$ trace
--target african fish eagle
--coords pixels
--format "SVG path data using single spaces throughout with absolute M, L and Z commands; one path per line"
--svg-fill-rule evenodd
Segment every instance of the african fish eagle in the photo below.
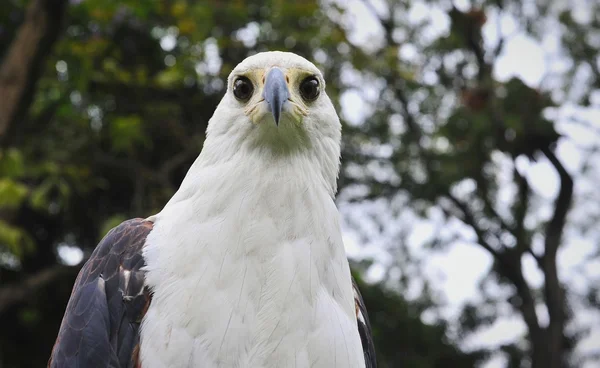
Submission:
M 371 330 L 364 303 L 352 278 L 342 239 L 339 213 L 334 202 L 340 163 L 341 125 L 333 105 L 325 92 L 325 80 L 315 65 L 296 54 L 284 52 L 265 52 L 248 57 L 231 72 L 227 82 L 227 90 L 209 122 L 204 147 L 177 191 L 160 212 L 146 219 L 130 219 L 111 230 L 98 245 L 78 275 L 49 362 L 49 367 L 176 367 L 229 367 L 252 368 L 303 367 L 346 368 L 376 366 Z

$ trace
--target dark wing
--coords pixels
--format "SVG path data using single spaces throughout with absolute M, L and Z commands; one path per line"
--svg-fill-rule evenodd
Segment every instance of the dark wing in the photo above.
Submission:
M 101 241 L 81 270 L 75 282 L 49 362 L 48 367 L 58 368 L 69 367 L 89 368 L 98 367 L 138 367 L 139 339 L 138 329 L 142 318 L 150 304 L 151 296 L 149 292 L 144 286 L 144 273 L 140 270 L 144 265 L 142 251 L 147 235 L 152 229 L 153 223 L 138 218 L 124 222 L 110 231 Z
M 358 327 L 363 349 L 366 368 L 375 368 L 377 367 L 375 351 L 371 327 L 364 301 L 354 279 L 352 279 L 353 285 L 355 304 Z

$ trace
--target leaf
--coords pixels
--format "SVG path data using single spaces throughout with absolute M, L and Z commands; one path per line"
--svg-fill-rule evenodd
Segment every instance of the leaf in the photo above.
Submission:
M 175 17 L 177 18 L 182 16 L 186 13 L 187 9 L 187 2 L 183 1 L 177 1 L 172 5 L 171 10 L 171 14 Z
M 163 88 L 171 88 L 181 84 L 184 76 L 183 72 L 177 68 L 169 68 L 157 74 L 155 78 L 155 81 L 157 85 Z
M 113 119 L 110 126 L 110 132 L 113 149 L 118 152 L 131 152 L 136 145 L 149 146 L 149 138 L 144 134 L 142 121 L 140 116 L 136 115 L 129 115 L 127 116 L 123 116 Z
M 29 191 L 27 187 L 24 185 L 7 178 L 3 179 L 0 179 L 0 208 L 5 209 L 13 209 L 18 207 L 23 201 L 26 197 Z
M 33 251 L 35 248 L 35 244 L 32 238 L 23 230 L 17 227 L 11 225 L 0 219 L 0 247 L 6 247 L 9 251 L 11 253 L 19 259 L 29 252 Z
M 48 208 L 49 202 L 47 197 L 52 187 L 52 184 L 50 180 L 46 180 L 33 191 L 30 197 L 30 202 L 31 206 L 35 209 L 41 210 L 45 210 Z
M 10 177 L 14 178 L 22 176 L 25 172 L 25 168 L 24 159 L 22 154 L 19 150 L 14 148 L 11 148 L 4 151 L 5 152 L 0 151 L 0 176 Z

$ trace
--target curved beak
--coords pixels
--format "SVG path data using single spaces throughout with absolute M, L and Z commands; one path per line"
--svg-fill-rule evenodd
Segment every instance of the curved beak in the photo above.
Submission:
M 263 92 L 263 97 L 269 106 L 269 109 L 274 118 L 276 124 L 278 126 L 284 103 L 289 99 L 289 93 L 286 81 L 285 76 L 282 70 L 278 68 L 273 68 L 267 74 Z

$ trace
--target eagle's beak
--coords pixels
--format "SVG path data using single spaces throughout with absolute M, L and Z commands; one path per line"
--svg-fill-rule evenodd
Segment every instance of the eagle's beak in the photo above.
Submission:
M 289 92 L 288 90 L 285 76 L 282 70 L 278 68 L 272 68 L 267 74 L 263 93 L 263 97 L 269 105 L 270 112 L 272 113 L 276 124 L 278 125 L 283 107 L 284 103 L 289 99 Z

